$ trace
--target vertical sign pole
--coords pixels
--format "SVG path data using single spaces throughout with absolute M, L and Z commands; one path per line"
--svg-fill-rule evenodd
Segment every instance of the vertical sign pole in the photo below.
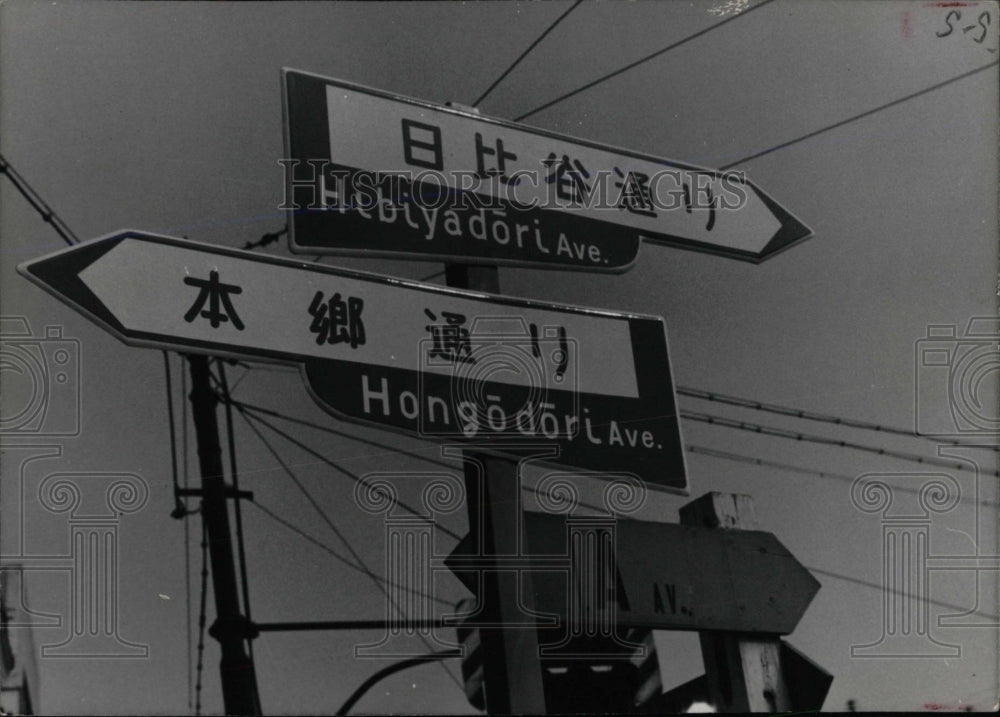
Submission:
M 482 655 L 486 708 L 489 714 L 546 714 L 536 627 L 526 628 L 480 628 L 480 651 Z M 465 480 L 470 533 L 477 553 L 483 555 L 517 555 L 520 525 L 520 485 L 519 466 L 516 461 L 472 452 L 465 464 Z M 484 606 L 481 619 L 491 622 L 508 623 L 525 619 L 519 607 L 518 576 L 515 571 L 487 572 L 483 575 L 483 594 L 478 596 Z M 499 280 L 497 267 L 447 264 L 446 281 L 449 286 L 499 294 Z M 525 572 L 521 577 L 525 606 L 531 608 L 533 595 L 529 573 Z M 483 475 L 479 475 L 477 464 L 481 466 Z M 485 543 L 478 545 L 480 535 Z
M 202 480 L 202 517 L 206 526 L 217 618 L 209 632 L 220 644 L 222 654 L 220 669 L 225 711 L 227 715 L 262 715 L 253 665 L 244 648 L 248 625 L 239 608 L 238 595 L 216 413 L 217 399 L 210 386 L 208 357 L 192 355 L 188 357 L 192 381 L 191 400 Z
M 787 686 L 780 659 L 781 643 L 778 637 L 761 636 L 751 637 L 734 633 L 700 631 L 699 635 L 706 672 L 709 700 L 719 712 L 786 712 L 792 709 Z M 756 530 L 756 521 L 751 496 L 710 492 L 680 508 L 680 524 L 723 529 Z

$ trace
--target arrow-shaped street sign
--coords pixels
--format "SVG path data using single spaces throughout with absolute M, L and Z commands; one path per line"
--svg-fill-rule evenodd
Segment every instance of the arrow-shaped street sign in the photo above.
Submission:
M 630 472 L 656 487 L 686 494 L 684 455 L 662 319 L 523 300 L 447 288 L 245 252 L 135 231 L 123 231 L 22 264 L 18 271 L 110 331 L 127 344 L 300 364 L 309 390 L 323 407 L 340 417 L 445 441 L 470 441 L 510 452 L 513 446 L 558 445 L 561 454 L 551 462 L 593 471 Z
M 476 591 L 476 569 L 531 570 L 535 610 L 560 617 L 563 624 L 585 614 L 623 627 L 791 634 L 821 585 L 789 552 L 773 534 L 761 531 L 725 530 L 624 519 L 567 518 L 547 513 L 525 512 L 523 530 L 525 555 L 499 559 L 473 555 L 469 535 L 462 540 L 445 562 L 470 590 Z M 598 557 L 581 552 L 587 545 L 600 547 L 613 543 L 614 562 L 598 563 Z
M 738 172 L 720 172 L 481 115 L 473 110 L 418 100 L 348 82 L 288 69 L 283 71 L 286 154 L 286 208 L 290 210 L 290 247 L 304 253 L 408 255 L 474 263 L 501 263 L 622 272 L 636 259 L 640 238 L 759 263 L 811 235 L 810 229 Z

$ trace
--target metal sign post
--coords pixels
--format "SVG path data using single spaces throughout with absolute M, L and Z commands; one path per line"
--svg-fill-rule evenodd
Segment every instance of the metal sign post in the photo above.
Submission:
M 502 627 L 482 627 L 479 632 L 486 711 L 492 714 L 545 714 L 546 710 L 536 628 L 533 624 L 515 627 L 513 623 L 525 621 L 525 616 L 519 605 L 531 610 L 534 592 L 529 571 L 484 571 L 481 575 L 482 590 L 478 596 L 480 609 L 477 620 L 498 624 Z M 477 554 L 489 556 L 518 555 L 521 512 L 520 463 L 509 459 L 471 452 L 465 456 L 465 482 L 469 528 Z M 448 286 L 499 294 L 498 268 L 494 267 L 458 265 L 445 266 Z
M 777 636 L 704 631 L 699 633 L 706 672 L 709 701 L 720 712 L 786 712 L 792 709 L 789 687 L 781 659 L 781 641 Z M 680 511 L 681 524 L 717 529 L 724 531 L 732 529 L 755 529 L 756 521 L 751 497 L 747 495 L 714 493 L 706 494 L 682 507 Z

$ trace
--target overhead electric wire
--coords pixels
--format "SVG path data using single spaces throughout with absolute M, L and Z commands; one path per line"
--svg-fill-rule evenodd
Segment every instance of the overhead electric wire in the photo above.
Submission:
M 431 457 L 422 455 L 416 452 L 397 448 L 372 440 L 357 436 L 309 421 L 296 418 L 276 411 L 233 400 L 234 404 L 250 412 L 255 412 L 309 427 L 353 440 L 358 441 L 377 448 L 384 449 L 386 453 L 398 454 L 406 456 L 451 470 L 456 470 L 459 466 Z M 542 495 L 550 495 L 549 491 L 541 491 L 534 487 L 525 485 L 523 489 Z M 601 511 L 599 507 L 579 501 L 579 506 Z
M 408 589 L 377 575 L 369 568 L 350 542 L 336 526 L 319 504 L 269 442 L 244 413 L 240 412 L 244 419 L 279 464 L 338 538 L 351 554 L 358 569 L 370 578 L 402 618 L 406 618 L 404 611 L 398 603 L 390 594 L 387 587 L 400 587 L 410 593 L 420 595 L 433 601 L 448 603 L 433 596 L 417 590 Z M 420 640 L 429 648 L 425 636 L 419 635 Z M 445 669 L 450 678 L 458 684 L 453 675 Z
M 964 441 L 943 437 L 936 437 L 900 428 L 887 426 L 875 423 L 816 412 L 728 395 L 715 393 L 699 389 L 677 386 L 676 393 L 680 396 L 688 397 L 806 420 L 872 431 L 886 434 L 920 439 L 938 444 L 944 444 L 960 447 L 967 447 L 1000 452 L 1000 445 L 972 444 Z
M 843 126 L 936 90 L 950 84 L 961 80 L 998 65 L 1000 61 L 994 61 L 931 86 L 858 114 L 772 147 L 747 156 L 718 168 L 723 171 L 738 165 L 788 147 L 826 132 Z
M 336 536 L 352 556 L 355 567 L 371 578 L 377 578 L 372 570 L 367 567 L 362 559 L 347 539 L 312 494 L 305 486 L 287 463 L 278 453 L 273 446 L 253 423 L 244 415 L 244 420 L 276 461 L 328 527 Z
M 860 428 L 911 437 L 915 435 L 907 431 L 837 416 L 808 412 L 799 409 L 690 388 L 678 387 L 677 394 L 698 398 L 706 398 L 711 395 L 715 401 L 741 407 L 765 410 L 792 417 L 823 421 L 834 424 Z M 411 451 L 402 450 L 309 421 L 251 404 L 237 401 L 245 409 L 354 440 L 391 452 L 397 452 L 412 458 L 451 469 L 456 467 L 441 460 Z M 817 441 L 828 445 L 866 451 L 919 463 L 926 463 L 965 470 L 967 466 L 957 462 L 953 463 L 944 459 L 920 456 L 916 454 L 899 452 L 884 448 L 862 445 L 830 438 L 808 436 L 785 430 L 782 436 L 807 441 Z M 737 421 L 706 415 L 693 419 L 730 427 Z M 769 435 L 782 430 L 761 426 L 759 431 L 754 424 L 745 424 L 746 430 Z M 770 462 L 772 467 L 801 472 L 808 469 Z M 812 474 L 849 480 L 854 478 L 820 471 L 808 471 Z M 946 441 L 954 445 L 978 448 L 991 447 L 967 444 L 960 441 Z M 747 456 L 748 461 L 760 461 L 759 466 L 769 462 Z M 695 447 L 693 452 L 714 450 Z
M 745 16 L 751 12 L 772 2 L 772 0 L 762 0 L 758 4 L 699 31 L 612 72 L 606 74 L 531 110 L 516 117 L 515 121 L 521 121 L 530 116 L 566 100 L 595 86 L 677 48 L 734 20 Z
M 0 155 L 0 174 L 5 174 L 18 191 L 40 216 L 44 222 L 48 223 L 56 231 L 66 244 L 72 246 L 80 241 L 75 234 L 55 212 L 6 159 L 1 153 Z
M 478 106 L 520 62 L 582 2 L 582 0 L 577 0 L 568 8 L 545 29 L 508 67 L 473 103 L 473 107 Z
M 417 452 L 395 447 L 314 422 L 294 417 L 276 411 L 233 399 L 234 404 L 248 411 L 265 415 L 288 421 L 295 424 L 306 426 L 325 433 L 345 438 L 374 447 L 382 449 L 385 454 L 396 454 L 403 455 L 449 469 L 456 469 L 455 463 L 451 463 L 431 457 L 421 455 Z M 438 450 L 437 447 L 431 447 L 429 451 Z M 453 461 L 459 461 L 456 457 Z
M 273 447 L 251 421 L 256 420 L 268 425 L 264 420 L 257 417 L 248 416 L 244 411 L 240 410 L 240 414 L 290 478 L 295 484 L 350 553 L 358 565 L 373 582 L 378 590 L 384 594 L 387 600 L 403 619 L 407 617 L 402 608 L 392 596 L 383 581 L 369 568 L 350 542 L 336 526 L 319 504 Z M 447 668 L 442 667 L 450 679 L 462 690 L 462 685 Z M 425 636 L 418 634 L 418 638 L 429 650 L 430 646 Z M 341 472 L 353 476 L 348 470 L 339 468 Z M 270 426 L 276 432 L 283 434 L 280 430 Z M 337 468 L 334 463 L 328 461 L 331 466 Z M 358 483 L 362 480 L 358 477 L 354 477 Z M 403 505 L 397 499 L 396 504 Z
M 689 453 L 711 457 L 734 462 L 775 469 L 804 475 L 852 483 L 859 477 L 803 467 L 742 454 L 695 445 L 689 444 L 685 447 Z M 919 494 L 921 489 L 903 486 L 893 488 L 902 492 L 914 494 Z M 984 506 L 997 507 L 997 502 L 982 500 L 977 503 Z M 975 504 L 978 502 L 969 498 L 961 497 L 961 502 Z
M 285 472 L 291 479 L 328 526 L 352 555 L 353 562 L 349 561 L 341 556 L 336 555 L 348 565 L 372 579 L 377 583 L 382 583 L 396 587 L 403 587 L 377 575 L 366 565 L 361 557 L 308 490 L 284 460 L 280 456 L 272 445 L 244 415 L 244 419 Z M 417 590 L 409 590 L 415 594 L 434 599 L 433 597 Z M 379 589 L 385 591 L 384 585 L 378 584 Z M 399 606 L 393 601 L 394 607 L 401 612 Z
M 940 466 L 962 471 L 971 470 L 968 466 L 960 462 L 953 462 L 943 458 L 922 456 L 917 454 L 811 434 L 806 434 L 784 429 L 741 421 L 713 415 L 681 410 L 680 414 L 681 418 L 734 429 L 756 433 L 762 435 L 849 449 L 866 452 L 920 464 Z M 984 476 L 1000 477 L 1000 471 L 983 472 Z
M 363 481 L 360 477 L 337 463 L 319 453 L 284 431 L 259 416 L 248 415 L 238 404 L 234 404 L 240 414 L 252 420 L 260 423 L 314 457 L 357 483 Z M 424 515 L 400 499 L 389 497 L 394 504 L 416 516 L 422 517 Z M 434 527 L 457 540 L 461 540 L 461 536 L 437 522 Z
M 997 617 L 997 613 L 987 613 L 978 611 L 970 613 L 968 607 L 936 600 L 928 596 L 922 596 L 890 588 L 891 592 L 905 598 L 916 598 L 919 602 L 923 602 L 940 607 L 957 610 L 962 614 L 971 614 L 981 617 L 985 617 L 995 621 Z M 807 570 L 837 579 L 873 589 L 878 590 L 884 594 L 887 589 L 886 585 L 864 580 L 840 573 L 834 572 L 813 566 L 805 566 Z
M 267 516 L 333 557 L 351 569 L 367 575 L 366 571 L 325 543 L 276 513 L 255 499 L 249 503 Z M 432 600 L 440 604 L 453 607 L 453 603 L 443 598 L 425 593 L 416 589 L 376 576 L 379 581 L 385 584 Z

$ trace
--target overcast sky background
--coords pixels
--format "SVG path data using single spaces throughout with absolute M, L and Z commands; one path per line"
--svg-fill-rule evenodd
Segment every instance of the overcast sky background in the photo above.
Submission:
M 816 232 L 814 237 L 760 266 L 661 246 L 644 245 L 635 266 L 622 276 L 504 268 L 499 271 L 504 294 L 663 316 L 676 384 L 906 428 L 914 426 L 915 346 L 930 324 L 958 324 L 960 334 L 970 316 L 996 315 L 997 242 L 997 4 L 973 3 L 953 32 L 941 38 L 948 10 L 928 2 L 774 2 L 527 119 L 527 124 L 707 167 L 724 166 L 994 62 L 990 68 L 898 105 L 736 166 Z M 442 103 L 470 103 L 569 5 L 563 3 L 351 3 L 213 4 L 5 2 L 0 7 L 1 152 L 84 240 L 128 226 L 234 248 L 284 226 L 280 68 L 290 67 Z M 82 433 L 76 438 L 4 437 L 3 556 L 69 553 L 67 518 L 45 512 L 29 488 L 21 493 L 20 469 L 32 443 L 62 446 L 62 456 L 34 462 L 25 471 L 25 487 L 56 471 L 133 472 L 149 482 L 149 504 L 120 523 L 120 625 L 121 637 L 150 646 L 148 660 L 39 660 L 41 709 L 51 713 L 184 713 L 189 711 L 183 525 L 173 519 L 164 371 L 161 352 L 130 348 L 16 274 L 15 265 L 64 245 L 5 179 L 0 181 L 0 307 L 4 316 L 26 316 L 37 336 L 47 324 L 63 326 L 64 336 L 80 340 Z M 936 616 L 974 609 L 997 614 L 996 572 L 936 571 L 931 580 L 934 639 L 961 646 L 961 656 L 949 659 L 851 659 L 851 646 L 877 641 L 882 630 L 880 516 L 861 513 L 850 501 L 850 481 L 688 455 L 692 498 L 711 490 L 752 494 L 762 529 L 774 532 L 794 555 L 813 570 L 823 587 L 789 640 L 836 677 L 825 708 L 842 709 L 853 698 L 861 709 L 919 709 L 928 704 L 992 707 L 997 697 L 997 626 L 937 627 Z M 585 3 L 576 9 L 482 103 L 481 112 L 511 118 L 728 17 L 750 2 Z M 368 580 L 250 506 L 244 508 L 252 613 L 257 621 L 382 618 L 385 600 Z M 258 680 L 265 713 L 332 713 L 381 664 L 353 659 L 353 645 L 376 638 L 372 633 L 266 634 L 254 643 Z M 684 442 L 849 477 L 871 472 L 899 473 L 894 485 L 917 488 L 937 469 L 835 447 L 825 447 L 684 421 Z M 352 484 L 279 436 L 264 432 L 371 567 L 384 560 L 381 521 L 354 506 Z M 347 552 L 240 418 L 235 420 L 242 486 L 255 492 L 257 501 L 334 548 Z M 456 661 L 416 668 L 385 680 L 356 706 L 358 711 L 468 712 Z M 296 372 L 254 370 L 237 386 L 237 398 L 349 433 L 417 451 L 420 441 L 335 422 L 312 403 Z M 995 513 L 967 503 L 936 517 L 930 530 L 934 555 L 997 555 Z M 797 421 L 683 398 L 681 405 L 692 410 L 933 456 L 934 446 L 917 440 Z M 313 449 L 359 472 L 428 468 L 426 465 L 350 440 L 280 423 Z M 669 686 L 703 673 L 695 634 L 659 634 L 661 663 Z M 433 262 L 327 258 L 327 263 L 418 279 L 441 268 Z M 28 588 L 36 609 L 65 614 L 69 587 L 56 575 L 29 575 Z M 216 643 L 207 637 L 202 699 L 205 712 L 221 712 Z M 652 493 L 640 517 L 673 522 L 686 497 Z M 7 406 L 27 395 L 20 376 L 2 372 Z M 982 12 L 992 13 L 983 44 L 961 29 Z M 198 518 L 192 518 L 191 584 L 198 595 Z M 62 642 L 66 628 L 37 629 L 37 643 Z M 449 599 L 467 594 L 450 576 L 438 588 Z M 981 498 L 996 501 L 996 479 L 981 479 Z M 989 473 L 997 468 L 988 451 L 969 452 Z M 951 415 L 944 399 L 928 408 L 934 422 Z M 986 405 L 996 405 L 995 377 L 980 390 Z M 464 510 L 444 520 L 452 530 L 465 532 Z M 179 359 L 172 358 L 176 406 L 180 410 Z M 73 414 L 73 407 L 53 404 L 53 421 Z M 187 458 L 191 476 L 197 475 L 193 443 Z M 975 483 L 954 474 L 968 497 Z M 289 255 L 283 242 L 265 251 Z

